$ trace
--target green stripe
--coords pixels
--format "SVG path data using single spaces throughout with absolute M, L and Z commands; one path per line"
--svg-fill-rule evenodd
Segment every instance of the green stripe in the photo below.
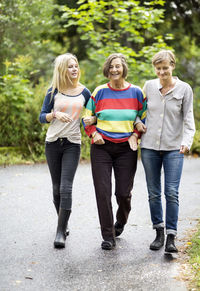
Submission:
M 102 120 L 115 121 L 124 121 L 131 120 L 131 121 L 135 120 L 135 119 L 137 115 L 138 111 L 134 110 L 126 109 L 120 110 L 116 109 L 118 110 L 106 109 L 108 110 L 99 111 L 98 114 L 98 119 Z
M 86 108 L 92 111 L 93 111 L 94 105 L 94 101 L 90 98 L 87 104 L 87 107 Z

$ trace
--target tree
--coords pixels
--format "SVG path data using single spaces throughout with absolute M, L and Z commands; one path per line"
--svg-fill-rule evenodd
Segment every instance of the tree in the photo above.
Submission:
M 0 7 L 0 36 L 1 40 L 0 47 L 1 52 L 0 61 L 0 73 L 5 73 L 3 64 L 6 59 L 12 62 L 18 55 L 26 56 L 32 59 L 32 61 L 28 70 L 29 78 L 37 82 L 38 78 L 46 72 L 55 55 L 63 50 L 60 44 L 56 43 L 52 37 L 61 30 L 58 20 L 54 14 L 54 12 L 57 7 L 52 0 L 48 0 L 44 1 L 40 0 L 1 0 Z
M 199 45 L 200 39 L 199 20 L 200 10 L 200 0 L 176 0 L 174 1 L 166 1 L 164 8 L 165 8 L 165 19 L 164 23 L 159 24 L 158 28 L 161 33 L 165 34 L 169 32 L 173 33 L 174 38 L 171 42 L 172 47 L 174 48 L 177 59 L 176 70 L 178 76 L 185 81 L 189 83 L 192 87 L 194 91 L 194 110 L 197 128 L 200 128 L 200 61 L 200 49 Z
M 158 50 L 166 46 L 165 39 L 172 37 L 168 33 L 164 36 L 158 34 L 155 25 L 162 22 L 164 10 L 162 8 L 165 2 L 166 1 L 161 0 L 145 2 L 142 6 L 139 1 L 120 1 L 122 0 L 108 1 L 80 0 L 76 3 L 80 6 L 77 8 L 71 8 L 64 5 L 62 19 L 68 23 L 64 25 L 65 28 L 76 27 L 81 39 L 87 41 L 87 55 L 88 59 L 96 63 L 97 68 L 101 68 L 102 64 L 107 56 L 113 52 L 120 52 L 126 55 L 131 69 L 131 73 L 129 77 L 134 79 L 137 83 L 141 77 L 152 75 L 150 60 L 153 54 Z M 97 77 L 101 74 L 99 69 L 99 74 Z

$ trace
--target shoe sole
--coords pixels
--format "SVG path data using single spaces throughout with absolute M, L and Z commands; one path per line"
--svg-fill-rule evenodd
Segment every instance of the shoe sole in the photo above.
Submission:
M 165 253 L 168 254 L 177 254 L 178 252 L 179 251 L 175 251 L 173 250 L 174 251 L 169 251 L 165 250 Z
M 104 250 L 112 250 L 115 246 L 116 244 L 109 242 L 104 242 L 101 244 L 101 248 Z
M 58 243 L 54 243 L 54 247 L 57 248 L 65 248 L 65 244 Z
M 159 247 L 155 247 L 151 246 L 149 247 L 151 251 L 152 250 L 156 250 L 154 251 L 159 250 L 165 245 L 163 243 L 163 245 Z

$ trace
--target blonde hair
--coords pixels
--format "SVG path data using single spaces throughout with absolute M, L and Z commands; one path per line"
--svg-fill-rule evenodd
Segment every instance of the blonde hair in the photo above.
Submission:
M 52 95 L 54 92 L 56 88 L 59 92 L 61 90 L 59 89 L 66 87 L 67 85 L 67 81 L 72 82 L 70 79 L 68 75 L 68 70 L 67 72 L 69 60 L 72 59 L 78 64 L 78 80 L 76 81 L 79 81 L 80 77 L 80 71 L 77 57 L 74 55 L 70 53 L 67 53 L 57 56 L 54 62 L 54 69 L 52 83 Z
M 175 66 L 176 61 L 175 56 L 172 51 L 168 50 L 161 50 L 161 51 L 157 53 L 153 56 L 152 61 L 153 66 L 154 66 L 159 63 L 167 60 L 169 61 L 170 65 Z
M 114 53 L 110 55 L 106 60 L 103 67 L 103 73 L 106 78 L 109 78 L 109 71 L 111 63 L 114 59 L 119 58 L 121 59 L 121 61 L 123 68 L 123 73 L 122 77 L 125 78 L 126 78 L 126 77 L 128 73 L 128 67 L 125 56 L 123 54 L 119 53 Z

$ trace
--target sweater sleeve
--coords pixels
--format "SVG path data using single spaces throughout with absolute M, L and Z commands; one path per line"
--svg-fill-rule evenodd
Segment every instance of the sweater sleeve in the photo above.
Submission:
M 144 91 L 140 90 L 140 92 L 138 94 L 138 112 L 137 117 L 135 123 L 136 125 L 139 122 L 141 122 L 145 123 L 147 107 L 147 104 L 145 95 Z M 139 138 L 141 137 L 141 134 L 135 127 L 134 132 L 137 133 Z
M 84 106 L 86 107 L 89 100 L 91 96 L 91 93 L 89 89 L 85 88 L 84 87 L 83 93 L 82 93 L 85 99 L 85 103 Z
M 94 93 L 90 98 L 86 106 L 86 107 L 85 111 L 83 115 L 82 121 L 84 128 L 84 129 L 86 133 L 89 137 L 92 137 L 92 133 L 96 131 L 96 127 L 97 126 L 93 125 L 86 126 L 83 119 L 86 117 L 93 116 L 95 115 L 95 107 L 96 109 L 95 102 L 95 97 L 93 97 Z
M 41 111 L 39 117 L 39 121 L 42 123 L 49 123 L 46 119 L 46 115 L 51 112 L 52 108 L 53 110 L 54 102 L 54 98 L 57 92 L 57 88 L 54 92 L 52 96 L 52 88 L 51 88 L 49 89 L 48 89 L 47 93 L 44 99 Z
M 185 92 L 183 100 L 183 120 L 184 126 L 183 137 L 181 145 L 186 145 L 190 150 L 191 144 L 192 146 L 193 139 L 195 132 L 195 125 L 193 111 L 193 95 L 192 88 L 188 85 Z

